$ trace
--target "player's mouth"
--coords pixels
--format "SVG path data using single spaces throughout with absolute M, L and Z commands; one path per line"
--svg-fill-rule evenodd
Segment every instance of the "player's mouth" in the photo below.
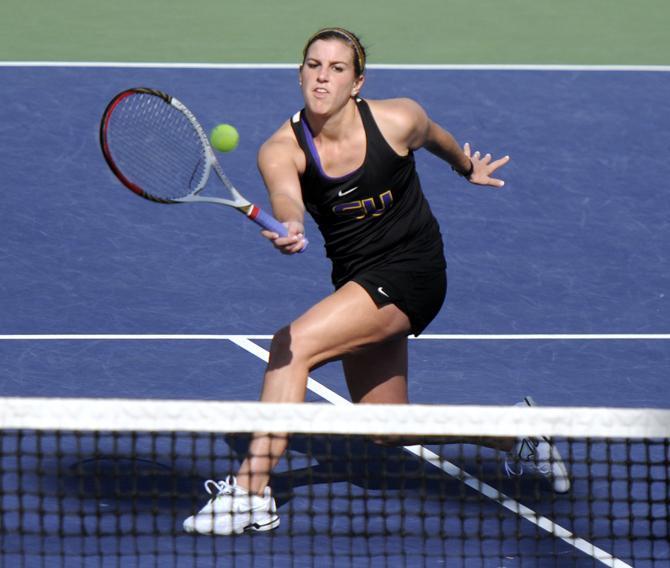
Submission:
M 327 89 L 320 87 L 318 87 L 313 89 L 313 91 L 314 95 L 318 98 L 324 97 L 330 93 Z

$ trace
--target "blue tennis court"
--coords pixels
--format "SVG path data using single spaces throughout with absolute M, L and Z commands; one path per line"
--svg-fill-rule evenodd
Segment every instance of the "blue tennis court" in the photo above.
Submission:
M 274 253 L 253 224 L 228 209 L 205 206 L 161 206 L 145 202 L 123 189 L 106 167 L 98 145 L 98 121 L 110 97 L 128 86 L 150 86 L 176 95 L 192 109 L 206 128 L 225 121 L 236 125 L 242 136 L 238 150 L 220 158 L 227 174 L 249 199 L 268 204 L 254 158 L 259 144 L 302 105 L 293 69 L 36 67 L 0 67 L 1 180 L 5 191 L 0 216 L 0 383 L 3 396 L 104 397 L 256 401 L 271 334 L 330 291 L 329 268 L 316 227 L 308 224 L 309 251 L 289 258 Z M 670 165 L 663 157 L 670 146 L 670 73 L 651 71 L 383 69 L 369 70 L 364 97 L 412 96 L 459 139 L 496 155 L 510 154 L 513 159 L 503 172 L 507 187 L 497 192 L 468 185 L 425 151 L 416 155 L 424 190 L 442 227 L 449 266 L 449 290 L 445 306 L 423 336 L 410 342 L 410 396 L 415 403 L 511 405 L 530 393 L 543 406 L 670 407 L 670 391 L 665 387 L 670 367 L 669 299 L 670 203 L 665 191 Z M 314 552 L 301 564 L 299 552 L 277 541 L 254 540 L 253 547 L 279 565 L 311 565 Z M 311 378 L 337 395 L 347 396 L 339 364 L 332 364 L 316 370 Z M 234 547 L 241 566 L 250 542 L 199 544 L 185 538 L 186 547 L 202 548 L 198 565 L 208 566 L 208 547 Z M 560 496 L 546 504 L 537 498 L 529 507 L 567 523 Z M 281 507 L 301 511 L 301 491 L 287 491 Z M 207 467 L 184 474 L 184 485 L 197 484 L 212 472 Z M 457 494 L 455 480 L 435 479 L 436 493 Z M 318 552 L 325 544 L 315 537 L 297 548 Z M 547 557 L 568 546 L 547 540 Z M 389 539 L 389 546 L 412 550 L 412 542 Z M 510 556 L 503 566 L 533 566 Z M 620 555 L 624 563 L 632 545 L 620 542 Z M 344 483 L 336 488 L 344 496 L 351 492 Z M 594 565 L 586 553 L 580 566 Z M 324 400 L 313 391 L 308 400 Z

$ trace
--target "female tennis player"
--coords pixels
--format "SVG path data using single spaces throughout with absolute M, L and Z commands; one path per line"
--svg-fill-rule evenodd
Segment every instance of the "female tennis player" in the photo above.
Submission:
M 471 183 L 500 189 L 505 183 L 492 175 L 509 161 L 507 156 L 493 161 L 491 154 L 472 153 L 468 143 L 462 149 L 451 134 L 432 121 L 421 106 L 410 99 L 364 100 L 358 96 L 364 84 L 365 51 L 355 34 L 340 28 L 325 28 L 308 38 L 299 77 L 305 108 L 282 125 L 260 148 L 258 162 L 275 216 L 289 229 L 286 238 L 265 230 L 263 234 L 283 254 L 297 254 L 304 246 L 304 211 L 311 213 L 324 237 L 327 256 L 331 259 L 334 292 L 274 335 L 260 400 L 271 402 L 299 402 L 304 401 L 309 370 L 328 361 L 340 359 L 353 403 L 408 403 L 408 334 L 419 335 L 441 308 L 447 289 L 446 267 L 440 230 L 422 191 L 415 167 L 414 152 L 423 147 L 440 158 Z M 249 451 L 235 478 L 205 484 L 212 498 L 200 512 L 184 521 L 188 532 L 223 534 L 270 530 L 280 523 L 268 483 L 271 471 L 287 447 L 287 438 L 257 434 L 252 439 Z M 559 493 L 569 490 L 568 474 L 554 446 L 545 438 L 505 441 L 500 449 L 510 452 L 516 463 L 525 462 L 544 473 Z

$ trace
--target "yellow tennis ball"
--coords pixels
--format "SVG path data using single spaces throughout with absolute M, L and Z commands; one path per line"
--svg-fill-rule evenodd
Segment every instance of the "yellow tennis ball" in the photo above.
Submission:
M 227 124 L 220 124 L 213 128 L 210 134 L 210 142 L 214 148 L 222 152 L 229 152 L 235 150 L 239 142 L 239 134 L 237 130 L 234 126 Z

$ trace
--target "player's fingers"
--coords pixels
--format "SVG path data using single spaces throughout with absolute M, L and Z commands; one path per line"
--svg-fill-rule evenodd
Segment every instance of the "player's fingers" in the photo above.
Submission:
M 500 179 L 490 178 L 488 181 L 487 185 L 493 187 L 497 188 L 501 188 L 505 185 L 504 181 Z
M 278 237 L 274 239 L 274 243 L 279 247 L 290 247 L 298 242 L 297 236 L 288 236 L 284 237 Z
M 277 248 L 287 251 L 289 253 L 298 252 L 304 245 L 304 236 L 302 233 L 298 233 L 298 234 L 275 238 L 273 242 Z
M 282 254 L 289 255 L 300 253 L 305 249 L 306 245 L 306 240 L 304 239 L 299 240 L 301 241 L 280 247 L 277 247 Z
M 467 141 L 464 145 L 463 150 L 467 157 L 470 157 L 471 155 L 471 148 L 469 143 Z
M 500 167 L 506 164 L 510 161 L 510 157 L 511 156 L 507 155 L 502 158 L 496 160 L 490 164 L 491 170 L 492 171 L 494 171 Z
M 261 230 L 261 235 L 266 238 L 273 241 L 279 237 L 279 235 L 275 232 L 268 230 L 263 229 L 265 230 Z
M 296 251 L 294 251 L 299 253 L 302 252 L 306 249 L 308 245 L 308 241 L 303 234 L 300 234 L 300 239 L 296 246 Z
M 303 238 L 297 243 L 296 244 L 292 249 L 294 253 L 299 253 L 303 251 L 305 249 L 307 241 Z
M 289 249 L 296 243 L 296 239 L 293 237 L 281 237 L 278 233 L 268 230 L 261 230 L 261 235 L 271 241 L 273 246 L 283 254 L 291 254 L 294 252 Z

